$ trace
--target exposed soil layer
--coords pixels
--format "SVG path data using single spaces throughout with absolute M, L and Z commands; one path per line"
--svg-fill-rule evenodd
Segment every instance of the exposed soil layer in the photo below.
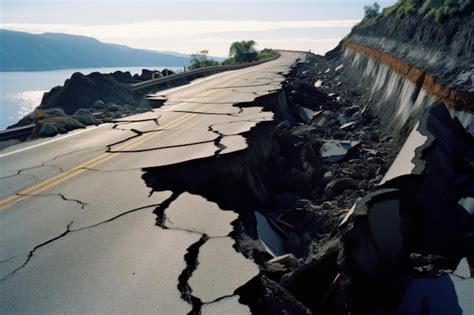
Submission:
M 411 16 L 400 19 L 393 14 L 388 16 L 382 15 L 369 23 L 362 23 L 356 26 L 345 39 L 351 43 L 373 48 L 381 52 L 389 54 L 419 69 L 424 69 L 435 78 L 440 85 L 455 91 L 474 92 L 474 31 L 474 20 L 472 16 L 472 6 L 462 15 L 439 22 L 435 22 L 432 18 L 423 18 L 419 16 Z
M 418 86 L 443 101 L 448 105 L 458 110 L 470 111 L 474 111 L 474 92 L 470 91 L 454 90 L 440 84 L 436 78 L 426 70 L 419 68 L 404 61 L 388 53 L 382 52 L 376 49 L 353 43 L 349 40 L 342 41 L 342 47 L 347 48 L 359 53 L 363 53 L 373 59 L 377 60 L 390 67 L 390 69 L 399 73 L 413 82 Z

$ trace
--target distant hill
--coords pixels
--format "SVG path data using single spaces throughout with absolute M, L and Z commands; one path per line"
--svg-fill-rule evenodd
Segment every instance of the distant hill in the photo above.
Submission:
M 65 69 L 70 68 L 113 67 L 152 66 L 172 66 L 176 67 L 189 65 L 190 56 L 186 56 L 136 49 L 121 45 L 104 43 L 90 37 L 56 33 L 34 34 L 0 29 L 0 71 L 37 70 Z

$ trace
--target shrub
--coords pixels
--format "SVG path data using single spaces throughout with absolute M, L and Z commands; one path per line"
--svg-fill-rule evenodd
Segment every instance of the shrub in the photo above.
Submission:
M 199 52 L 199 53 L 191 55 L 191 64 L 188 68 L 191 70 L 213 66 L 218 66 L 219 64 L 220 63 L 216 61 L 211 59 L 208 59 L 208 50 L 203 50 Z
M 380 7 L 380 5 L 376 2 L 374 2 L 372 6 L 368 5 L 364 6 L 364 18 L 369 19 L 375 18 L 379 13 Z
M 387 16 L 395 14 L 397 18 L 401 19 L 407 17 L 417 15 L 426 18 L 433 18 L 436 22 L 441 23 L 447 19 L 459 15 L 470 15 L 473 13 L 474 5 L 474 0 L 399 0 L 396 4 L 383 10 L 383 15 Z

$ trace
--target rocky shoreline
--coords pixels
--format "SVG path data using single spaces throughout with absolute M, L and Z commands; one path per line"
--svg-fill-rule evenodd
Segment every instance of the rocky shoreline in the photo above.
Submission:
M 87 75 L 77 72 L 72 75 L 70 79 L 66 80 L 63 86 L 58 86 L 45 93 L 40 105 L 31 113 L 22 118 L 19 122 L 8 127 L 8 129 L 34 124 L 35 126 L 30 135 L 19 139 L 7 141 L 11 145 L 24 140 L 45 137 L 49 137 L 64 133 L 87 126 L 113 122 L 117 119 L 127 116 L 141 113 L 151 110 L 152 106 L 146 98 L 146 93 L 130 93 L 130 84 L 139 83 L 147 80 L 175 74 L 169 69 L 158 71 L 143 69 L 140 75 L 136 74 L 132 76 L 130 72 L 117 71 L 113 73 L 103 74 L 96 72 Z M 165 86 L 170 87 L 175 85 L 170 82 Z

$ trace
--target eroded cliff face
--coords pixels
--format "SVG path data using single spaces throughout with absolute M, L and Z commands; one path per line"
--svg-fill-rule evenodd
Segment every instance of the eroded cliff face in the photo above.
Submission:
M 474 20 L 470 15 L 446 21 L 440 24 L 425 18 L 409 18 L 401 20 L 393 16 L 381 16 L 374 22 L 356 26 L 335 50 L 327 54 L 327 58 L 344 66 L 342 78 L 356 82 L 362 81 L 376 101 L 375 109 L 381 118 L 386 121 L 386 126 L 405 135 L 413 128 L 425 108 L 439 100 L 444 101 L 453 116 L 457 117 L 467 129 L 472 128 L 474 105 Z
M 355 27 L 345 42 L 372 48 L 396 58 L 433 76 L 440 85 L 458 92 L 470 92 L 471 98 L 474 91 L 474 19 L 471 15 L 447 20 L 441 23 L 436 22 L 432 19 L 416 16 L 401 20 L 393 16 L 382 16 L 373 23 L 362 24 Z
M 391 71 L 398 73 L 404 78 L 413 83 L 416 87 L 424 90 L 438 99 L 442 100 L 449 106 L 461 110 L 474 111 L 474 92 L 467 90 L 462 90 L 463 86 L 452 86 L 444 85 L 441 81 L 443 76 L 439 76 L 441 79 L 436 76 L 431 74 L 426 68 L 413 65 L 402 59 L 396 57 L 390 53 L 384 52 L 372 47 L 354 43 L 350 40 L 346 40 L 342 42 L 342 47 L 347 50 L 364 55 L 380 63 L 389 67 Z M 460 80 L 467 87 L 469 81 L 472 84 L 470 73 L 462 73 Z

